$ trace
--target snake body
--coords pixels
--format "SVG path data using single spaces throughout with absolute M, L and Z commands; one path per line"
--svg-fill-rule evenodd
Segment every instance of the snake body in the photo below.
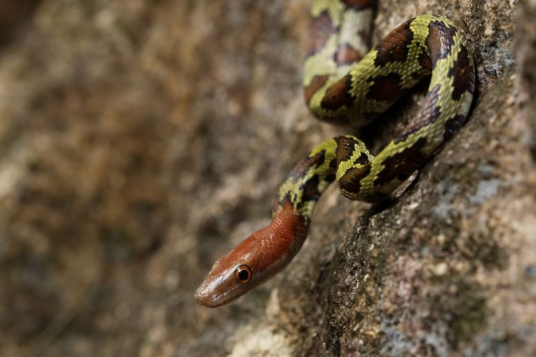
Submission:
M 336 180 L 342 194 L 349 199 L 375 202 L 385 199 L 416 170 L 420 168 L 466 120 L 474 92 L 475 76 L 473 59 L 464 36 L 448 18 L 435 15 L 421 15 L 399 26 L 383 39 L 379 45 L 367 51 L 376 0 L 315 0 L 312 7 L 312 41 L 305 64 L 304 87 L 305 99 L 311 111 L 316 117 L 329 122 L 350 121 L 353 125 L 360 126 L 367 124 L 384 112 L 402 95 L 424 77 L 431 75 L 429 88 L 420 111 L 392 141 L 374 157 L 363 142 L 354 136 L 339 136 L 321 143 L 296 165 L 281 186 L 273 207 L 273 219 L 269 226 L 256 232 L 218 260 L 196 293 L 196 302 L 207 307 L 217 307 L 231 302 L 279 272 L 289 263 L 301 247 L 306 237 L 311 217 L 316 203 L 329 184 Z

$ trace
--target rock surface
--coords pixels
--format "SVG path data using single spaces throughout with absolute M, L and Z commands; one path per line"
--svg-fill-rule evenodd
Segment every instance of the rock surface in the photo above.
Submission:
M 398 24 L 420 13 L 444 14 L 459 23 L 468 35 L 477 64 L 477 90 L 469 121 L 423 169 L 397 201 L 375 206 L 347 201 L 331 186 L 319 203 L 307 243 L 285 272 L 228 307 L 212 310 L 194 305 L 193 292 L 215 260 L 253 231 L 268 223 L 272 198 L 285 174 L 314 144 L 341 133 L 357 132 L 350 128 L 335 128 L 312 119 L 303 103 L 300 85 L 302 62 L 307 44 L 308 1 L 126 1 L 9 0 L 0 6 L 0 18 L 15 19 L 0 28 L 0 276 L 0 356 L 164 356 L 425 355 L 436 356 L 469 355 L 523 356 L 536 355 L 536 102 L 536 0 L 459 0 L 454 2 L 393 0 L 380 1 L 374 38 L 375 43 Z M 378 127 L 357 131 L 375 149 L 382 147 L 417 109 L 423 88 L 395 105 Z

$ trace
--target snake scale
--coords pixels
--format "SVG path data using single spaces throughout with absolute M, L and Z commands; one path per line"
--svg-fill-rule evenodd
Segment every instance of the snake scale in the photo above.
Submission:
M 420 111 L 390 143 L 374 157 L 362 141 L 353 136 L 339 136 L 324 142 L 313 148 L 305 158 L 298 162 L 280 188 L 273 207 L 273 219 L 267 227 L 255 232 L 226 255 L 218 260 L 195 294 L 197 303 L 209 307 L 217 307 L 233 301 L 279 272 L 293 259 L 305 240 L 315 204 L 329 184 L 336 180 L 342 194 L 349 199 L 376 203 L 386 198 L 416 170 L 420 168 L 466 120 L 474 92 L 475 76 L 473 58 L 464 36 L 448 18 L 435 15 L 422 15 L 406 22 L 395 29 L 370 51 L 368 46 L 377 0 L 314 0 L 312 7 L 312 40 L 304 67 L 304 96 L 311 112 L 320 119 L 334 123 L 349 121 L 356 126 L 366 125 L 384 112 L 409 89 L 424 77 L 431 76 L 429 88 Z

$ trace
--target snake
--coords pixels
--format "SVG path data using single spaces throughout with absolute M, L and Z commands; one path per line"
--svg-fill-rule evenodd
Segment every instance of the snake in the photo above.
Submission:
M 348 123 L 358 127 L 369 124 L 382 114 L 406 92 L 424 78 L 429 78 L 430 83 L 422 105 L 419 110 L 390 142 L 374 156 L 359 138 L 349 135 L 338 136 L 319 144 L 297 163 L 280 187 L 273 204 L 272 220 L 268 226 L 255 232 L 215 262 L 207 276 L 195 293 L 196 303 L 211 308 L 228 304 L 247 293 L 285 268 L 299 251 L 305 241 L 315 206 L 323 192 L 333 181 L 337 182 L 340 192 L 348 199 L 374 203 L 381 202 L 392 196 L 393 191 L 424 165 L 466 121 L 472 101 L 475 85 L 474 60 L 466 38 L 456 25 L 446 17 L 432 14 L 419 15 L 394 29 L 376 46 L 370 49 L 372 26 L 377 8 L 377 0 L 314 0 L 311 9 L 311 39 L 304 65 L 303 88 L 305 100 L 311 113 L 319 119 L 335 124 Z

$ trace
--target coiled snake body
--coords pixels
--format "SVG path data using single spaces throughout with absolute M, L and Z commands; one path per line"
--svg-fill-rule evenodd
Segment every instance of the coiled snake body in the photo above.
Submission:
M 218 260 L 196 293 L 196 302 L 207 307 L 216 307 L 229 303 L 282 270 L 293 258 L 304 242 L 314 207 L 322 193 L 331 182 L 336 180 L 343 195 L 349 199 L 376 202 L 385 198 L 415 171 L 423 165 L 454 132 L 464 124 L 472 101 L 475 79 L 473 59 L 463 35 L 448 18 L 435 15 L 421 15 L 401 25 L 384 38 L 381 43 L 367 53 L 375 0 L 315 0 L 312 9 L 312 40 L 308 57 L 305 62 L 304 91 L 306 101 L 312 113 L 319 118 L 331 122 L 350 121 L 353 125 L 362 126 L 373 120 L 387 109 L 403 94 L 425 76 L 431 75 L 430 84 L 421 110 L 399 135 L 374 157 L 369 152 L 362 141 L 353 136 L 340 136 L 319 144 L 302 160 L 298 163 L 281 186 L 273 206 L 273 219 L 269 226 L 256 232 Z

